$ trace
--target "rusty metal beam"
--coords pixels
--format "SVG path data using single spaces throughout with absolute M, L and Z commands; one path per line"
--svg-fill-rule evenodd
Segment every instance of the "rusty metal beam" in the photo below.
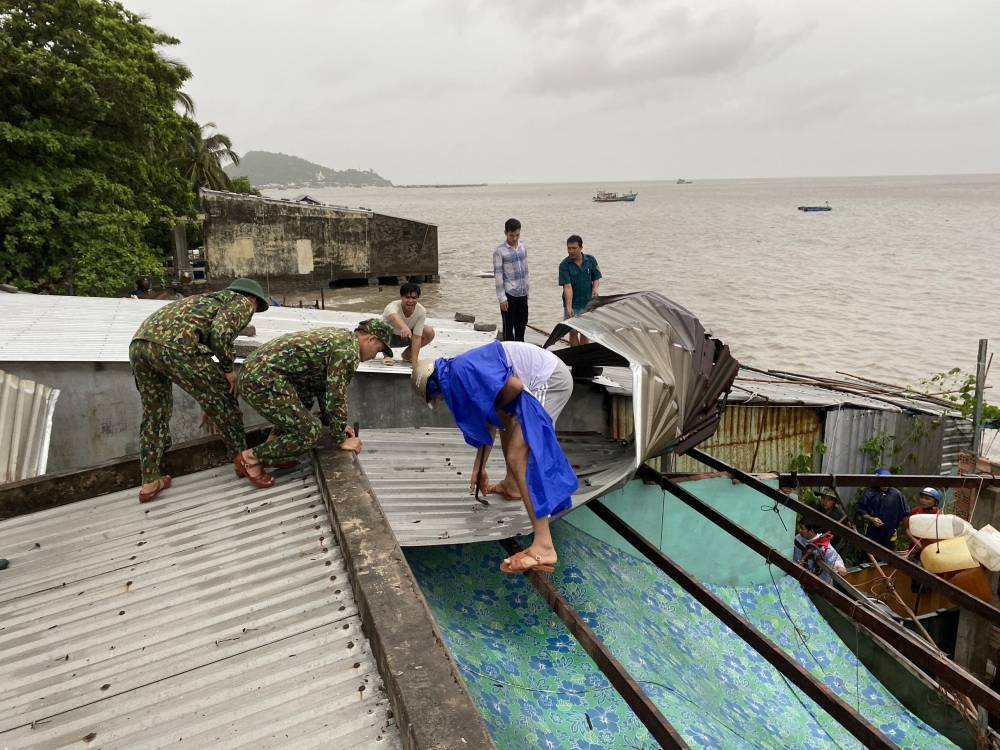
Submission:
M 982 617 L 994 625 L 1000 627 L 1000 610 L 990 604 L 979 599 L 899 555 L 867 538 L 852 527 L 837 522 L 816 509 L 788 496 L 753 476 L 733 467 L 718 459 L 697 449 L 692 449 L 686 454 L 714 469 L 728 474 L 733 478 L 794 511 L 803 517 L 831 531 L 860 549 L 891 565 L 929 588 L 939 592 L 955 603 Z
M 537 570 L 529 570 L 524 574 L 553 611 L 565 625 L 647 729 L 664 750 L 691 750 L 689 745 L 663 715 L 634 679 L 608 649 L 598 635 L 585 623 L 572 606 L 558 591 L 550 580 Z M 522 550 L 512 538 L 499 541 L 509 556 Z
M 916 637 L 863 606 L 831 584 L 827 583 L 695 496 L 686 489 L 644 465 L 637 474 L 638 478 L 656 483 L 698 513 L 725 531 L 785 573 L 796 579 L 806 591 L 816 593 L 846 615 L 889 643 L 907 658 L 931 672 L 939 682 L 968 696 L 991 712 L 1000 715 L 1000 696 L 923 640 Z
M 587 505 L 593 512 L 640 552 L 654 565 L 666 574 L 755 650 L 793 684 L 801 690 L 854 736 L 867 748 L 898 749 L 897 745 L 778 646 L 768 639 L 747 620 L 736 612 L 616 515 L 599 500 L 593 500 Z
M 889 475 L 877 477 L 871 474 L 779 474 L 779 488 L 812 487 L 870 487 L 875 486 L 956 488 L 979 489 L 983 487 L 1000 485 L 1000 476 L 986 475 L 966 475 L 952 476 L 930 475 Z

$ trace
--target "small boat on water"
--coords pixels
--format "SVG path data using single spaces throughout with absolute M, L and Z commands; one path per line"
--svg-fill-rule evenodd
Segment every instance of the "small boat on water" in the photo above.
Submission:
M 597 194 L 593 199 L 594 202 L 634 202 L 638 194 L 630 190 L 626 193 L 620 194 L 616 192 L 611 192 L 599 190 Z
M 693 181 L 690 181 L 682 179 L 678 179 L 676 184 L 680 185 L 685 184 L 693 184 Z
M 799 206 L 797 210 L 808 212 L 831 211 L 832 209 L 828 203 L 824 206 Z

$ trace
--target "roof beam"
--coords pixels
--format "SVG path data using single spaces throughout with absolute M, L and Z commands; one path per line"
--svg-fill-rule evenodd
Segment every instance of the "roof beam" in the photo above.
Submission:
M 784 676 L 828 713 L 867 748 L 898 749 L 897 745 L 853 708 L 842 700 L 781 648 L 768 639 L 750 623 L 643 537 L 598 500 L 593 500 L 588 507 L 600 518 L 637 549 L 653 564 L 666 574 L 755 650 Z
M 844 487 L 923 487 L 979 489 L 983 487 L 1000 485 L 1000 476 L 992 475 L 963 475 L 953 476 L 931 475 L 884 475 L 862 474 L 798 474 L 793 472 L 788 474 L 778 474 L 779 487 L 794 489 L 798 487 L 827 487 L 831 488 Z
M 939 682 L 965 694 L 995 714 L 1000 715 L 1000 696 L 926 642 L 880 616 L 865 606 L 858 606 L 858 602 L 788 558 L 779 551 L 701 500 L 684 488 L 644 465 L 638 473 L 639 478 L 656 483 L 698 513 L 725 531 L 785 573 L 796 579 L 806 591 L 816 593 L 850 618 L 886 641 L 907 658 L 930 671 Z
M 769 486 L 759 479 L 697 449 L 690 449 L 687 455 L 714 469 L 725 473 L 762 494 L 794 511 L 803 517 L 831 531 L 860 549 L 889 564 L 931 589 L 941 593 L 953 602 L 984 618 L 996 626 L 1000 626 L 1000 610 L 950 583 L 890 550 L 872 541 L 852 527 L 837 522 L 816 509 L 786 495 L 778 489 Z
M 588 626 L 565 598 L 559 593 L 554 584 L 539 571 L 531 569 L 523 573 L 553 611 L 565 625 L 613 686 L 664 750 L 691 750 L 689 745 L 663 715 L 634 679 L 608 649 L 598 635 Z M 499 541 L 509 556 L 522 550 L 512 538 Z

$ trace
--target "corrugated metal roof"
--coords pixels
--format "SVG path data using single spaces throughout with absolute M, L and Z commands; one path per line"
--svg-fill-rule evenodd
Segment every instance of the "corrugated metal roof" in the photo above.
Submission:
M 784 406 L 802 406 L 833 409 L 845 407 L 893 412 L 910 410 L 939 415 L 945 413 L 947 409 L 916 398 L 909 399 L 887 394 L 875 398 L 856 393 L 849 393 L 806 383 L 802 383 L 758 373 L 737 376 L 728 399 L 729 404 Z M 628 368 L 604 367 L 602 375 L 594 379 L 597 383 L 604 385 L 611 394 L 632 395 L 632 373 Z
M 0 317 L 5 322 L 0 328 L 0 361 L 51 361 L 128 362 L 128 343 L 145 318 L 169 301 L 51 296 L 23 294 L 1 294 L 0 299 Z M 285 333 L 326 326 L 353 329 L 360 321 L 380 314 L 316 310 L 287 307 L 272 307 L 267 312 L 255 315 L 252 322 L 256 330 L 254 338 L 238 338 L 237 343 L 260 344 Z M 475 331 L 472 325 L 443 319 L 427 319 L 436 331 L 436 339 L 421 351 L 429 357 L 451 357 L 494 340 L 496 334 Z M 399 360 L 390 368 L 377 359 L 362 364 L 358 370 L 410 376 L 410 365 Z
M 58 390 L 30 380 L 23 379 L 0 370 L 0 483 L 35 477 L 46 472 L 53 413 L 59 394 Z
M 346 206 L 331 204 L 327 204 L 314 200 L 306 201 L 302 198 L 311 198 L 307 195 L 301 195 L 293 199 L 284 199 L 265 196 L 258 196 L 221 191 L 215 191 L 202 188 L 200 192 L 200 196 L 216 199 L 223 199 L 228 201 L 254 203 L 268 203 L 277 205 L 319 209 L 342 213 L 359 214 L 371 219 L 375 214 L 371 210 L 363 208 L 350 208 Z
M 23 748 L 157 748 L 169 744 L 186 748 L 309 748 L 400 747 L 398 730 L 388 717 L 388 701 L 361 624 L 342 558 L 310 467 L 285 473 L 271 489 L 257 491 L 227 466 L 179 478 L 153 505 L 140 505 L 132 489 L 0 523 L 0 548 L 12 565 L 0 575 L 0 746 Z
M 498 495 L 487 496 L 488 506 L 481 505 L 467 492 L 476 451 L 468 446 L 457 428 L 402 428 L 364 431 L 364 448 L 360 456 L 362 466 L 401 546 L 421 546 L 500 539 L 530 532 L 531 526 L 522 502 L 507 501 Z M 600 437 L 560 435 L 560 442 L 580 481 L 580 490 L 573 497 L 574 508 L 615 488 L 633 474 L 634 449 L 623 447 L 621 442 Z M 499 443 L 491 454 L 487 468 L 492 481 L 499 481 L 505 473 Z

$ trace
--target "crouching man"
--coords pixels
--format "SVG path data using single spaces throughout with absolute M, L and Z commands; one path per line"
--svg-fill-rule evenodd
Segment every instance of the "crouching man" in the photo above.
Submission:
M 828 572 L 818 565 L 818 561 L 822 561 L 831 569 L 841 576 L 846 575 L 846 568 L 841 557 L 832 545 L 833 533 L 824 532 L 823 526 L 802 520 L 799 525 L 797 534 L 794 540 L 794 548 L 793 559 L 808 570 L 828 583 L 833 582 Z
M 359 363 L 372 359 L 380 352 L 391 357 L 390 341 L 391 329 L 383 320 L 374 319 L 361 322 L 355 331 L 333 328 L 319 328 L 280 336 L 258 348 L 247 357 L 238 378 L 240 393 L 250 406 L 272 425 L 271 435 L 264 444 L 242 452 L 236 461 L 237 471 L 259 487 L 270 487 L 274 477 L 264 471 L 264 465 L 279 466 L 292 461 L 315 446 L 320 439 L 323 425 L 329 425 L 333 437 L 344 450 L 360 451 L 362 442 L 347 425 L 346 390 Z M 310 412 L 315 399 L 319 401 L 319 418 Z
M 480 472 L 485 464 L 483 456 L 495 439 L 495 430 L 499 428 L 508 474 L 525 506 L 533 527 L 533 542 L 527 549 L 502 561 L 501 570 L 506 573 L 523 573 L 531 568 L 551 573 L 558 558 L 551 536 L 548 517 L 571 507 L 571 497 L 578 487 L 577 478 L 557 441 L 552 418 L 515 373 L 501 342 L 493 342 L 453 358 L 419 362 L 411 375 L 414 391 L 429 404 L 443 400 L 451 411 L 468 444 L 478 449 L 476 467 Z

